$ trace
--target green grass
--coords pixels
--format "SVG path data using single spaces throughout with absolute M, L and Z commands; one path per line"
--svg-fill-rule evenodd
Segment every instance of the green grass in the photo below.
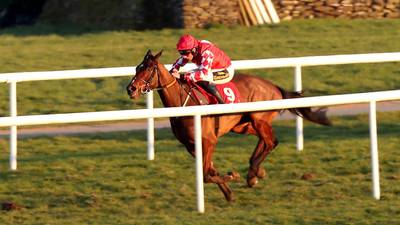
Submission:
M 372 199 L 372 193 L 368 124 L 367 115 L 335 118 L 335 127 L 323 127 L 305 123 L 305 149 L 302 153 L 295 150 L 294 121 L 280 121 L 274 124 L 280 144 L 270 155 L 264 164 L 269 176 L 252 189 L 246 187 L 244 179 L 231 185 L 236 197 L 235 202 L 227 203 L 217 187 L 212 184 L 205 184 L 205 215 L 198 214 L 196 208 L 195 176 L 194 162 L 182 145 L 178 143 L 168 129 L 156 131 L 156 160 L 146 161 L 146 132 L 120 132 L 116 133 L 32 138 L 19 140 L 18 171 L 13 172 L 8 170 L 8 156 L 4 151 L 0 158 L 0 202 L 11 201 L 23 207 L 13 211 L 0 211 L 0 224 L 228 224 L 400 224 L 400 178 L 399 174 L 400 158 L 398 152 L 400 127 L 398 123 L 399 112 L 378 113 L 379 158 L 380 162 L 381 201 Z M 251 136 L 245 137 L 232 134 L 222 138 L 214 155 L 214 162 L 221 173 L 235 169 L 245 178 L 248 161 L 257 139 Z M 302 181 L 301 175 L 312 172 L 316 178 Z M 0 138 L 0 147 L 8 149 L 8 141 Z
M 105 31 L 81 28 L 37 26 L 0 30 L 0 72 L 43 71 L 111 67 L 133 66 L 139 64 L 148 48 L 155 52 L 163 49 L 162 63 L 173 63 L 177 55 L 175 44 L 181 34 L 191 33 L 200 39 L 207 39 L 214 42 L 230 55 L 233 60 L 303 56 L 383 52 L 400 52 L 400 20 L 384 20 L 302 20 L 286 22 L 271 26 L 220 28 L 184 30 L 172 29 L 141 31 Z M 32 114 L 55 113 L 143 108 L 145 104 L 143 99 L 133 105 L 126 95 L 125 88 L 131 78 L 121 78 L 87 79 L 72 80 L 25 82 L 18 84 L 18 111 L 20 115 Z M 379 64 L 368 64 L 323 66 L 303 68 L 304 87 L 308 95 L 321 95 L 400 89 L 400 71 L 399 63 L 381 63 Z M 268 78 L 286 89 L 293 89 L 293 68 L 246 71 Z M 0 83 L 0 98 L 8 100 L 8 86 Z M 0 101 L 0 115 L 8 115 L 8 101 Z M 160 106 L 160 100 L 155 100 L 156 107 Z

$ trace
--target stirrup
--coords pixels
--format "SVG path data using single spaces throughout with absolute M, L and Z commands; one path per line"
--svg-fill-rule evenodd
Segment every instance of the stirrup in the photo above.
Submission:
M 222 97 L 218 91 L 215 91 L 215 93 L 212 93 L 216 98 L 219 104 L 225 104 L 225 102 Z

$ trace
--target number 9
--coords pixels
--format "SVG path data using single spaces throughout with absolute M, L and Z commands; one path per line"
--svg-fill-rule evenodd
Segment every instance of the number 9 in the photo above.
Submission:
M 227 98 L 230 102 L 234 102 L 236 98 L 234 93 L 231 88 L 224 88 L 223 91 L 226 96 L 227 96 Z

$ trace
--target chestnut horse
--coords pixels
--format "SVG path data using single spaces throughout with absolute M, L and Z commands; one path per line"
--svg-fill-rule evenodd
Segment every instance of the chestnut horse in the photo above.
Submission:
M 278 142 L 274 135 L 272 127 L 272 120 L 280 112 L 276 110 L 240 113 L 225 115 L 218 115 L 202 116 L 202 136 L 203 166 L 204 182 L 209 183 L 216 183 L 221 190 L 228 201 L 233 200 L 233 194 L 228 184 L 228 182 L 238 178 L 238 173 L 232 173 L 222 176 L 218 173 L 212 160 L 212 156 L 219 137 L 231 131 L 236 133 L 256 135 L 259 139 L 256 147 L 249 160 L 250 165 L 247 176 L 247 183 L 250 188 L 257 183 L 257 178 L 263 178 L 266 172 L 260 166 L 268 154 L 277 146 Z M 184 85 L 170 74 L 163 64 L 159 61 L 162 51 L 153 56 L 150 49 L 145 56 L 143 62 L 136 67 L 136 74 L 127 87 L 127 92 L 130 97 L 134 99 L 151 90 L 157 90 L 165 107 L 178 107 L 183 106 L 188 97 L 187 105 L 197 105 L 198 101 L 188 96 L 188 86 Z M 301 93 L 287 91 L 268 81 L 256 76 L 241 74 L 236 74 L 232 80 L 235 84 L 240 92 L 242 102 L 250 102 L 302 97 Z M 195 156 L 194 133 L 194 124 L 193 117 L 170 117 L 170 123 L 175 137 L 185 146 L 187 150 L 193 157 Z M 304 108 L 290 109 L 291 112 L 313 122 L 323 125 L 330 125 L 330 121 L 326 116 L 325 112 L 321 110 L 313 111 L 308 107 Z

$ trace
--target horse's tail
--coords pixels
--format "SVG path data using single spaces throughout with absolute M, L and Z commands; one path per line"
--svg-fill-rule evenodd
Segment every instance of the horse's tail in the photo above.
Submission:
M 290 112 L 294 114 L 302 117 L 312 122 L 322 125 L 328 126 L 332 125 L 331 121 L 329 119 L 326 114 L 327 110 L 323 106 L 322 108 L 318 108 L 314 111 L 311 110 L 311 107 L 304 107 L 300 108 L 294 108 L 288 109 Z M 304 97 L 302 92 L 295 92 L 287 91 L 282 88 L 278 86 L 277 87 L 280 91 L 282 95 L 283 99 L 299 98 Z

